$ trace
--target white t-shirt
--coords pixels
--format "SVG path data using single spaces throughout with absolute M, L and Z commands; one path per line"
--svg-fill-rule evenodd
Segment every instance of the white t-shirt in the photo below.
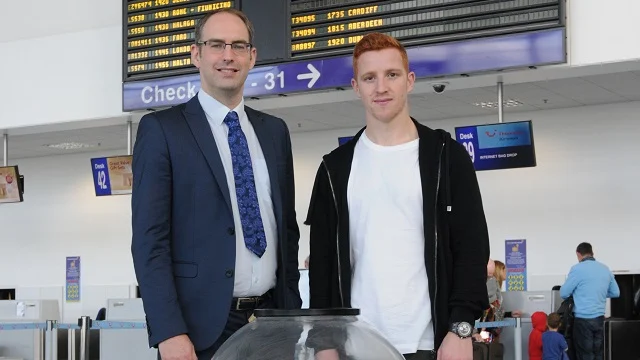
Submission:
M 425 241 L 424 236 L 423 202 L 418 154 L 419 139 L 395 146 L 381 146 L 374 143 L 363 133 L 356 145 L 348 186 L 352 271 L 352 307 L 361 309 L 361 318 L 379 331 L 403 354 L 413 353 L 419 350 L 430 350 L 434 348 L 434 336 L 424 252 Z

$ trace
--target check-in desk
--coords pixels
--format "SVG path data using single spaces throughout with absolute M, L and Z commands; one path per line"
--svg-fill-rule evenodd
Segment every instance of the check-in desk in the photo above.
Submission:
M 100 330 L 100 360 L 157 360 L 157 350 L 148 348 L 148 337 L 146 329 L 115 329 L 113 330 Z M 106 321 L 145 322 L 145 315 L 141 299 L 109 299 L 106 314 Z
M 48 320 L 60 321 L 59 307 L 57 300 L 2 300 L 0 303 L 0 323 L 44 323 Z M 39 360 L 43 353 L 44 334 L 41 330 L 27 330 L 0 331 L 0 357 L 5 357 L 13 359 L 34 360 Z
M 522 359 L 528 359 L 528 345 L 529 335 L 532 329 L 531 314 L 537 311 L 541 311 L 548 314 L 557 310 L 562 302 L 558 291 L 550 291 L 545 291 L 503 292 L 503 307 L 507 311 L 521 310 L 523 314 L 521 321 L 522 333 L 521 331 L 522 341 Z M 505 351 L 504 356 L 504 360 L 513 360 L 515 357 L 514 340 L 515 328 L 511 327 L 507 328 L 503 328 L 500 337 L 500 341 L 504 346 Z
M 640 359 L 640 320 L 631 320 L 611 318 L 605 321 L 604 334 L 605 338 L 604 345 L 605 354 L 603 359 L 607 360 L 628 359 Z

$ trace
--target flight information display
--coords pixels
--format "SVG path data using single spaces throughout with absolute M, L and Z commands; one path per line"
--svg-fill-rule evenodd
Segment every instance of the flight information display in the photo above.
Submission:
M 291 2 L 291 46 L 292 58 L 299 58 L 305 55 L 331 55 L 349 53 L 355 44 L 368 32 L 376 31 L 390 35 L 401 41 L 413 39 L 415 44 L 447 40 L 471 33 L 489 29 L 511 27 L 524 23 L 529 24 L 539 22 L 552 21 L 559 18 L 559 6 L 557 0 L 513 0 L 509 1 L 429 0 L 389 1 L 369 1 L 347 0 L 337 1 L 323 0 L 303 0 Z M 326 8 L 337 3 L 341 3 L 340 7 Z
M 207 12 L 218 9 L 235 7 L 237 1 L 185 0 L 137 0 L 125 2 L 125 18 L 126 24 L 125 41 L 124 80 L 150 76 L 148 74 L 159 73 L 175 75 L 194 71 L 190 56 L 190 45 L 195 41 L 195 28 L 197 20 Z
M 255 18 L 256 13 L 271 19 L 278 4 L 283 4 L 287 21 L 285 31 L 279 32 L 260 43 L 263 48 L 269 44 L 286 44 L 285 53 L 275 57 L 279 63 L 301 59 L 321 58 L 349 54 L 357 42 L 367 33 L 375 31 L 387 34 L 399 40 L 406 46 L 413 46 L 548 28 L 561 25 L 564 15 L 561 0 L 391 0 L 381 1 L 359 0 L 267 0 L 269 5 L 249 11 L 257 3 L 248 1 L 176 0 L 123 0 L 125 4 L 124 57 L 124 82 L 197 72 L 190 59 L 190 46 L 195 40 L 195 27 L 197 19 L 209 11 L 224 8 L 236 8 L 253 14 L 253 22 L 271 29 L 276 27 L 275 23 Z M 260 28 L 256 28 L 256 33 L 260 34 Z M 258 65 L 267 65 L 271 63 L 265 62 Z

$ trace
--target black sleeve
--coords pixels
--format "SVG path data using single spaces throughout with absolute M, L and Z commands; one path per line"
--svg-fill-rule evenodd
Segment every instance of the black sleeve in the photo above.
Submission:
M 480 191 L 474 167 L 468 154 L 460 143 L 453 141 L 447 141 L 451 157 L 449 161 L 451 201 L 452 207 L 450 215 L 449 229 L 450 233 L 450 245 L 453 258 L 453 281 L 449 300 L 450 312 L 450 323 L 463 321 L 473 324 L 482 314 L 483 310 L 489 308 L 486 280 L 487 275 L 486 271 L 490 250 L 488 230 Z
M 310 226 L 309 284 L 310 292 L 310 308 L 332 308 L 332 293 L 339 290 L 331 285 L 332 273 L 331 268 L 335 262 L 337 254 L 335 249 L 336 233 L 336 223 L 331 221 L 336 219 L 335 208 L 327 171 L 322 163 L 317 172 L 313 188 L 308 213 L 304 224 Z M 332 349 L 337 350 L 339 354 L 339 359 L 347 359 L 344 351 L 347 335 L 345 330 L 317 324 L 309 332 L 306 342 L 306 347 L 314 349 L 316 353 L 323 350 Z
M 321 164 L 317 172 L 313 188 L 308 212 L 305 224 L 310 226 L 309 282 L 310 298 L 310 308 L 327 308 L 331 306 L 331 296 L 332 292 L 331 279 L 331 267 L 337 254 L 335 247 L 334 240 L 336 235 L 332 233 L 330 219 L 335 212 L 327 173 L 323 164 Z

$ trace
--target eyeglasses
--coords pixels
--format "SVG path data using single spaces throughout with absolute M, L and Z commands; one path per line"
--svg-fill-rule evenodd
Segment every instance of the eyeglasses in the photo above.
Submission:
M 198 45 L 204 45 L 209 48 L 212 52 L 217 53 L 221 53 L 225 50 L 227 45 L 229 45 L 234 53 L 238 55 L 242 55 L 246 54 L 249 50 L 253 44 L 242 42 L 226 43 L 222 41 L 214 40 L 208 40 L 204 41 L 197 42 Z

